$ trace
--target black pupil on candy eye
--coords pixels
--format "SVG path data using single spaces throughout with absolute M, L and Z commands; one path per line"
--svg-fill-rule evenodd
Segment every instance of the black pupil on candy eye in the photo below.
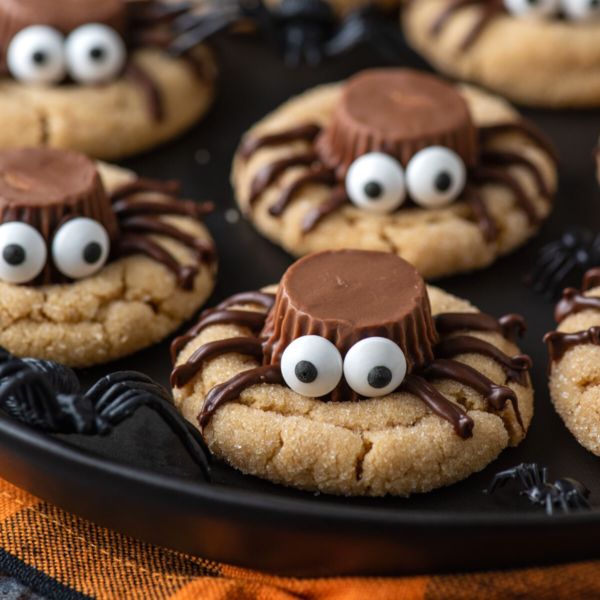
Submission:
M 106 52 L 104 48 L 97 46 L 92 48 L 91 47 L 89 54 L 91 59 L 96 62 L 100 62 L 105 59 Z
M 86 263 L 91 264 L 95 264 L 100 258 L 102 254 L 102 249 L 100 245 L 96 242 L 91 242 L 84 247 L 83 254 L 83 258 Z
M 370 386 L 376 389 L 380 389 L 385 387 L 391 383 L 393 375 L 390 369 L 384 366 L 377 366 L 369 371 L 367 379 Z
M 317 369 L 314 364 L 308 361 L 299 361 L 296 365 L 295 370 L 295 374 L 299 381 L 306 384 L 314 382 L 317 379 L 318 373 Z
M 381 197 L 383 193 L 383 189 L 382 185 L 374 181 L 369 181 L 364 187 L 364 191 L 367 196 L 371 199 L 377 199 Z
M 6 263 L 14 267 L 22 265 L 26 259 L 26 254 L 25 249 L 21 246 L 17 244 L 8 244 L 3 250 L 2 256 Z
M 448 172 L 444 171 L 438 174 L 435 178 L 434 184 L 436 189 L 440 192 L 445 192 L 449 190 L 452 184 L 452 177 Z
M 32 60 L 36 65 L 40 65 L 40 66 L 44 65 L 47 61 L 48 56 L 45 52 L 41 50 L 38 50 L 34 52 L 32 56 Z

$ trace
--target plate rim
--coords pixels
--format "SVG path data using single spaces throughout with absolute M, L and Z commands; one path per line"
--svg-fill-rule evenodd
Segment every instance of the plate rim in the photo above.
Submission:
M 82 468 L 116 480 L 129 486 L 146 486 L 161 492 L 186 498 L 203 517 L 217 516 L 221 518 L 228 513 L 253 522 L 285 520 L 288 525 L 290 515 L 303 522 L 297 526 L 317 525 L 332 530 L 347 526 L 350 520 L 354 527 L 365 528 L 372 532 L 374 527 L 430 530 L 476 528 L 530 527 L 534 528 L 558 525 L 586 526 L 600 524 L 600 507 L 577 513 L 547 515 L 543 512 L 473 511 L 460 512 L 399 508 L 344 505 L 342 495 L 339 502 L 322 502 L 317 495 L 312 499 L 292 498 L 205 482 L 187 479 L 125 464 L 113 459 L 100 456 L 93 452 L 34 429 L 0 413 L 0 439 L 5 443 L 16 443 L 36 454 L 36 464 L 39 460 L 39 453 L 43 453 L 43 460 L 61 460 L 61 466 Z

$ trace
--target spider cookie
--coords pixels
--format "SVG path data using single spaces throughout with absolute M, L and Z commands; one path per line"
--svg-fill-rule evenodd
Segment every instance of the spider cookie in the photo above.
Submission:
M 581 290 L 567 288 L 556 307 L 555 318 L 558 324 L 557 330 L 547 334 L 544 339 L 548 347 L 550 362 L 550 386 L 551 398 L 557 411 L 578 442 L 593 453 L 600 456 L 600 414 L 597 409 L 600 402 L 600 268 L 593 268 L 586 273 Z
M 74 149 L 98 158 L 114 159 L 146 150 L 181 133 L 205 113 L 213 97 L 215 67 L 210 52 L 204 47 L 180 45 L 179 23 L 185 18 L 191 7 L 157 0 L 3 0 L 0 4 L 0 114 L 3 124 L 0 134 L 0 148 L 20 146 L 48 146 Z
M 325 249 L 352 248 L 395 252 L 413 264 L 426 277 L 436 277 L 487 266 L 500 255 L 510 252 L 534 234 L 550 211 L 556 184 L 556 168 L 551 145 L 527 122 L 503 101 L 471 88 L 455 88 L 434 76 L 406 69 L 366 70 L 344 83 L 318 87 L 286 103 L 247 133 L 235 157 L 232 178 L 239 207 L 263 234 L 297 256 Z
M 54 360 L 72 366 L 82 367 L 113 360 L 160 341 L 193 315 L 211 293 L 215 280 L 216 260 L 213 243 L 200 218 L 211 206 L 176 199 L 177 183 L 139 179 L 132 173 L 112 166 L 98 165 L 83 155 L 65 150 L 38 148 L 0 151 L 0 344 L 15 355 Z
M 473 306 L 436 288 L 427 288 L 416 269 L 394 254 L 353 249 L 312 254 L 290 266 L 277 288 L 235 295 L 212 310 L 205 311 L 194 328 L 172 344 L 176 365 L 171 377 L 175 402 L 187 419 L 201 428 L 211 452 L 241 471 L 279 483 L 303 489 L 343 495 L 407 495 L 451 484 L 488 465 L 505 447 L 516 445 L 524 438 L 533 413 L 529 358 L 519 354 L 513 340 L 525 325 L 515 314 L 498 319 L 478 312 Z
M 594 0 L 410 0 L 403 12 L 404 32 L 410 44 L 442 72 L 481 84 L 517 102 L 534 106 L 565 107 L 600 106 L 600 4 Z

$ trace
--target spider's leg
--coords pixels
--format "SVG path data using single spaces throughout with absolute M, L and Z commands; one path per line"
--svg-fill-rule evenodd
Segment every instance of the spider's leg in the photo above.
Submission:
M 333 170 L 324 166 L 319 166 L 314 169 L 308 171 L 289 184 L 282 192 L 278 199 L 269 209 L 269 213 L 273 216 L 280 216 L 290 204 L 296 195 L 302 188 L 308 184 L 321 184 L 331 186 L 335 185 L 335 174 Z
M 491 215 L 481 195 L 474 187 L 467 187 L 464 194 L 465 200 L 469 206 L 482 232 L 484 239 L 488 242 L 492 242 L 498 238 L 498 228 L 495 220 Z
M 549 492 L 546 497 L 545 502 L 545 508 L 546 514 L 550 516 L 554 514 L 554 504 L 556 500 L 553 496 L 552 492 Z
M 305 234 L 313 230 L 324 218 L 333 213 L 349 202 L 348 196 L 344 186 L 339 186 L 333 190 L 329 199 L 320 205 L 315 207 L 308 212 L 306 214 L 302 222 L 302 232 Z
M 240 20 L 240 15 L 234 11 L 234 12 L 217 13 L 202 15 L 193 26 L 188 22 L 185 23 L 184 30 L 176 36 L 167 49 L 171 55 L 178 57 L 182 56 L 190 52 L 196 47 L 217 34 L 226 30 Z
M 498 488 L 504 486 L 508 481 L 517 479 L 517 468 L 512 468 L 496 473 L 485 493 L 492 494 Z

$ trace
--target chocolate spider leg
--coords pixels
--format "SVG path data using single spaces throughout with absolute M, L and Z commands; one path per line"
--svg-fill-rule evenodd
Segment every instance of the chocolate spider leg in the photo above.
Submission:
M 472 169 L 470 175 L 474 182 L 481 185 L 494 184 L 506 188 L 512 192 L 520 207 L 526 214 L 530 225 L 536 225 L 539 221 L 539 217 L 536 210 L 535 205 L 531 202 L 519 181 L 510 174 L 502 170 L 483 166 L 479 166 Z
M 461 331 L 487 331 L 500 333 L 504 337 L 510 341 L 514 341 L 525 332 L 526 328 L 524 319 L 521 315 L 513 314 L 509 314 L 497 319 L 484 313 L 475 312 L 463 313 L 441 313 L 434 316 L 435 323 L 437 332 L 441 335 L 450 334 Z
M 135 83 L 143 93 L 148 105 L 152 118 L 157 122 L 161 122 L 165 117 L 165 107 L 160 89 L 146 70 L 138 64 L 130 60 L 126 66 L 124 74 L 126 78 Z
M 464 439 L 471 437 L 474 425 L 473 421 L 462 408 L 453 403 L 446 398 L 434 387 L 421 377 L 411 374 L 406 377 L 402 385 L 401 390 L 405 391 L 417 397 L 434 413 L 450 423 L 458 435 Z
M 545 199 L 550 199 L 551 194 L 546 181 L 539 167 L 531 160 L 525 156 L 514 152 L 490 150 L 484 150 L 481 154 L 481 161 L 483 165 L 502 166 L 520 166 L 527 170 L 535 180 L 539 192 Z
M 335 185 L 336 179 L 334 170 L 323 166 L 320 166 L 313 170 L 310 170 L 288 185 L 282 192 L 278 200 L 269 209 L 269 213 L 273 216 L 280 216 L 298 193 L 305 185 L 312 184 L 321 184 L 331 186 Z
M 231 296 L 217 305 L 216 309 L 225 309 L 236 305 L 245 304 L 256 304 L 269 311 L 273 306 L 275 302 L 275 294 L 266 292 L 253 291 L 251 292 L 244 292 Z
M 419 373 L 427 379 L 448 379 L 456 381 L 470 387 L 482 395 L 491 405 L 496 410 L 502 410 L 505 406 L 506 402 L 510 402 L 520 427 L 524 428 L 518 405 L 518 401 L 515 393 L 510 387 L 497 385 L 484 375 L 464 363 L 447 359 L 437 359 L 425 366 Z
M 310 166 L 318 160 L 317 154 L 311 151 L 306 153 L 284 158 L 271 163 L 260 169 L 253 179 L 249 199 L 249 204 L 252 205 L 265 190 L 271 185 L 286 171 L 294 167 L 303 166 Z
M 567 333 L 556 331 L 548 333 L 544 336 L 543 341 L 547 346 L 550 359 L 549 370 L 551 371 L 554 363 L 561 360 L 568 350 L 579 345 L 587 344 L 600 345 L 600 327 L 592 327 L 587 330 L 571 333 Z
M 247 337 L 239 337 L 235 338 L 229 338 L 208 343 L 198 348 L 185 363 L 175 368 L 172 373 L 170 380 L 172 387 L 180 388 L 188 384 L 197 374 L 201 369 L 204 362 L 211 359 L 230 353 L 235 353 L 253 357 L 258 360 L 262 360 L 263 353 L 261 341 L 257 338 Z
M 581 289 L 583 292 L 588 291 L 596 287 L 600 286 L 600 268 L 596 267 L 588 270 L 584 275 Z
M 198 420 L 201 430 L 204 430 L 216 410 L 226 403 L 239 397 L 242 392 L 247 389 L 259 384 L 276 384 L 283 385 L 284 381 L 281 373 L 280 366 L 263 366 L 250 370 L 239 373 L 226 382 L 211 389 L 207 395 Z
M 464 199 L 469 206 L 482 232 L 486 242 L 490 243 L 496 240 L 498 236 L 498 228 L 495 220 L 491 215 L 480 193 L 473 187 L 466 187 L 464 195 Z
M 274 147 L 290 143 L 296 141 L 303 141 L 311 144 L 315 140 L 322 130 L 321 126 L 313 123 L 309 123 L 280 132 L 266 135 L 259 137 L 247 137 L 240 146 L 239 152 L 243 159 L 248 159 L 253 154 L 259 150 L 266 147 Z
M 457 12 L 468 6 L 480 4 L 480 0 L 450 0 L 444 10 L 436 18 L 430 28 L 430 35 L 435 36 L 439 35 L 445 27 L 448 22 L 456 12 Z M 410 0 L 416 2 L 417 0 Z
M 556 307 L 554 315 L 557 323 L 559 323 L 569 316 L 585 310 L 594 310 L 600 312 L 600 297 L 588 296 L 583 295 L 576 288 L 568 288 L 563 291 L 562 297 Z
M 177 355 L 187 344 L 201 333 L 208 326 L 220 324 L 234 324 L 246 327 L 252 332 L 257 333 L 263 328 L 266 318 L 266 313 L 247 310 L 211 310 L 203 313 L 197 324 L 185 334 L 176 338 L 172 343 L 171 348 L 171 357 L 174 362 Z
M 206 240 L 199 239 L 193 235 L 187 233 L 176 227 L 156 218 L 140 216 L 124 219 L 119 224 L 122 231 L 145 234 L 154 234 L 166 236 L 179 242 L 189 248 L 193 249 L 201 261 L 209 261 L 215 259 L 215 250 L 214 245 Z
M 350 202 L 345 189 L 342 185 L 333 190 L 329 199 L 320 205 L 313 208 L 306 214 L 302 222 L 302 232 L 305 234 L 313 230 L 324 218 L 338 210 L 342 206 Z
M 504 6 L 502 0 L 488 0 L 488 4 L 484 6 L 481 13 L 469 32 L 460 44 L 460 50 L 465 51 L 472 47 L 479 38 L 488 25 L 498 14 L 504 10 Z
M 457 336 L 442 340 L 434 348 L 435 356 L 441 358 L 453 358 L 465 354 L 478 354 L 490 357 L 501 366 L 507 377 L 508 381 L 514 381 L 523 386 L 527 386 L 527 374 L 532 365 L 531 358 L 525 355 L 518 355 L 511 358 L 503 352 L 497 347 L 482 339 L 470 336 Z
M 127 4 L 129 15 L 129 19 L 135 24 L 153 25 L 168 22 L 180 16 L 189 12 L 193 7 L 192 3 L 188 2 L 174 3 L 167 3 L 154 0 L 130 0 Z
M 555 164 L 559 164 L 559 158 L 555 148 L 551 141 L 535 126 L 531 123 L 526 121 L 519 120 L 486 125 L 478 127 L 478 131 L 481 142 L 484 143 L 495 136 L 510 133 L 523 135 L 529 138 L 545 152 L 549 155 Z
M 199 271 L 196 266 L 182 264 L 168 251 L 156 242 L 146 236 L 134 234 L 125 234 L 118 239 L 116 243 L 115 252 L 116 256 L 127 256 L 137 254 L 145 255 L 162 264 L 175 274 L 178 283 L 184 290 L 192 290 L 194 286 L 194 280 Z
M 136 215 L 140 213 L 147 215 L 175 215 L 187 216 L 197 218 L 202 218 L 214 210 L 214 205 L 209 202 L 199 203 L 192 201 L 186 200 L 166 199 L 169 201 L 144 201 L 131 198 L 124 198 L 113 203 L 113 211 L 119 219 Z

